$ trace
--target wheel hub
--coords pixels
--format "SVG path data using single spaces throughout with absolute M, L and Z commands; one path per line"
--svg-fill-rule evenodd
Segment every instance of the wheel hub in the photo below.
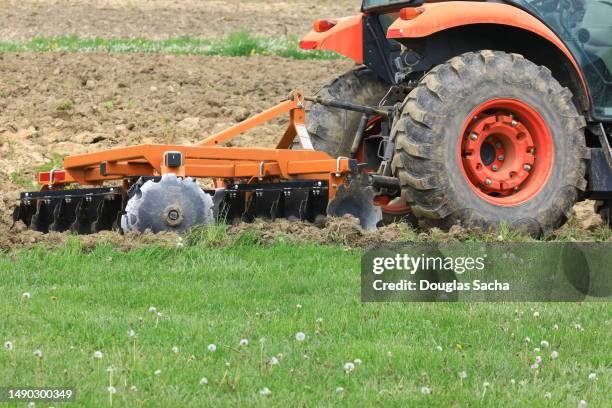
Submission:
M 166 223 L 172 227 L 176 227 L 180 225 L 183 221 L 183 214 L 182 209 L 178 206 L 170 206 L 165 209 L 166 219 Z
M 471 115 L 464 130 L 460 145 L 461 168 L 472 189 L 485 200 L 498 205 L 516 205 L 529 199 L 539 192 L 550 174 L 553 157 L 553 148 L 552 139 L 545 122 L 535 110 L 523 102 L 515 100 L 493 100 L 482 105 Z

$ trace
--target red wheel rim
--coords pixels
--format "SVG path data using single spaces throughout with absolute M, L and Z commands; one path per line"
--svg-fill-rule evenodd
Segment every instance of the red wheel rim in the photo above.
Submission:
M 465 123 L 459 145 L 459 161 L 462 172 L 471 189 L 483 200 L 499 206 L 514 206 L 524 203 L 538 194 L 546 183 L 552 172 L 554 157 L 554 148 L 552 136 L 546 123 L 537 111 L 522 101 L 511 99 L 495 99 L 482 104 L 472 111 Z

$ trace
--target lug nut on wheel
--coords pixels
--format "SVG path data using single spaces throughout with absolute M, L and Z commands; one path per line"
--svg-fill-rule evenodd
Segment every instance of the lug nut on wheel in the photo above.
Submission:
M 478 135 L 475 133 L 471 133 L 470 135 L 470 139 L 474 141 L 476 141 L 478 139 Z
M 496 172 L 498 171 L 498 166 L 494 165 L 493 164 L 492 169 L 495 173 Z
M 530 171 L 532 168 L 532 166 L 528 164 L 525 164 L 523 168 L 525 169 L 523 170 Z
M 503 155 L 499 155 L 498 158 L 499 161 L 503 161 L 505 160 L 505 156 Z
M 493 183 L 492 182 L 491 180 L 487 178 L 485 181 L 485 183 L 488 187 L 489 186 Z

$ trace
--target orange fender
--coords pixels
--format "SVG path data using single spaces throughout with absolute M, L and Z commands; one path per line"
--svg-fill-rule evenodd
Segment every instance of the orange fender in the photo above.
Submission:
M 314 49 L 335 51 L 340 54 L 352 59 L 358 63 L 363 63 L 363 34 L 362 15 L 358 15 L 334 20 L 337 23 L 330 29 L 324 32 L 317 32 L 314 30 L 307 34 L 300 42 L 300 49 L 310 50 Z
M 582 81 L 584 89 L 588 89 L 578 64 L 569 50 L 556 34 L 537 18 L 518 8 L 507 4 L 469 1 L 452 1 L 437 3 L 427 3 L 417 8 L 420 12 L 414 13 L 412 19 L 406 20 L 399 18 L 390 26 L 387 32 L 387 38 L 394 39 L 426 37 L 440 31 L 456 27 L 477 24 L 495 24 L 511 26 L 530 31 L 551 42 L 567 56 L 574 66 Z

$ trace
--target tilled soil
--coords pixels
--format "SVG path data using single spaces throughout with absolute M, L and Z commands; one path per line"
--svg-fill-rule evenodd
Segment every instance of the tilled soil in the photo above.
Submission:
M 349 61 L 299 61 L 274 57 L 252 57 L 248 58 L 120 54 L 20 53 L 0 53 L 0 245 L 0 249 L 25 246 L 40 242 L 62 245 L 68 234 L 41 235 L 19 227 L 10 231 L 12 207 L 17 203 L 19 191 L 33 189 L 27 183 L 34 178 L 38 168 L 66 155 L 141 143 L 192 143 L 277 103 L 293 89 L 300 88 L 309 92 L 353 66 Z M 325 228 L 282 222 L 270 225 L 260 223 L 247 227 L 259 231 L 264 241 L 273 241 L 277 236 L 302 237 L 311 242 L 328 243 L 342 243 L 352 246 L 361 246 L 394 241 L 405 233 L 405 228 L 398 226 L 387 227 L 374 235 L 360 230 L 354 220 L 329 221 Z M 161 244 L 176 245 L 175 235 L 132 237 L 109 232 L 98 236 L 84 238 L 86 246 L 99 242 L 109 242 L 126 249 L 154 241 Z M 272 146 L 285 129 L 286 124 L 280 119 L 252 131 L 233 142 L 237 146 Z M 584 230 L 597 230 L 602 223 L 591 202 L 577 205 L 573 225 Z M 230 234 L 241 234 L 245 226 L 235 226 L 230 229 Z M 465 231 L 456 229 L 452 234 L 460 238 Z M 433 233 L 433 239 L 446 239 L 439 233 Z
M 175 0 L 0 0 L 0 41 L 21 41 L 36 37 L 49 37 L 73 35 L 83 38 L 135 38 L 164 39 L 182 36 L 202 38 L 217 38 L 239 31 L 247 31 L 255 35 L 268 36 L 292 34 L 300 36 L 308 32 L 314 20 L 321 18 L 335 18 L 359 13 L 360 2 L 353 0 L 319 1 L 297 0 L 274 1 L 256 0 L 229 0 L 223 1 Z
M 352 63 L 345 61 L 299 61 L 274 57 L 252 57 L 246 58 L 121 54 L 71 54 L 67 53 L 19 54 L 0 54 L 0 213 L 0 235 L 5 235 L 10 221 L 11 207 L 16 201 L 25 181 L 33 179 L 37 168 L 65 155 L 142 143 L 192 143 L 278 103 L 294 89 L 299 88 L 309 92 L 351 67 Z M 287 126 L 283 118 L 249 132 L 232 143 L 239 146 L 272 146 Z

